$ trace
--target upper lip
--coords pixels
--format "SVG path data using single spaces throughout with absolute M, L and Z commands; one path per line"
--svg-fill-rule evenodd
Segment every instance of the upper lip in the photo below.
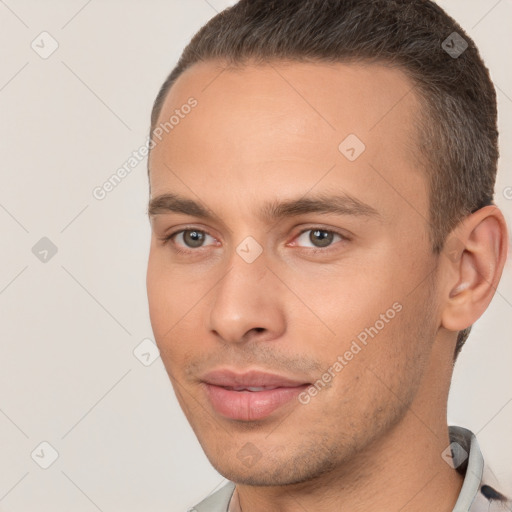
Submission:
M 207 372 L 203 375 L 201 380 L 209 384 L 224 387 L 240 387 L 244 386 L 251 387 L 296 387 L 310 383 L 305 381 L 287 377 L 281 375 L 264 372 L 256 370 L 247 371 L 243 373 L 238 373 L 234 371 L 226 369 L 218 369 Z

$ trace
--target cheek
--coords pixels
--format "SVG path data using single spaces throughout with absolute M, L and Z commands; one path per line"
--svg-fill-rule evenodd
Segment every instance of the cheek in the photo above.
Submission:
M 389 317 L 394 317 L 396 312 L 392 307 L 401 297 L 394 286 L 395 276 L 390 268 L 377 268 L 374 263 L 367 262 L 366 266 L 359 263 L 355 265 L 349 264 L 307 274 L 300 278 L 290 275 L 285 281 L 294 282 L 293 291 L 299 301 L 293 298 L 295 320 L 309 333 L 311 338 L 318 341 L 317 351 L 327 350 L 333 353 L 341 353 L 348 348 L 350 341 L 368 329 L 378 322 L 379 331 L 386 330 L 388 323 L 381 324 L 380 315 L 391 309 Z
M 204 336 L 197 321 L 203 319 L 198 316 L 204 314 L 204 304 L 205 296 L 212 285 L 201 278 L 194 282 L 192 265 L 179 268 L 171 266 L 165 256 L 165 251 L 158 250 L 150 253 L 148 263 L 146 283 L 150 321 L 155 339 L 163 361 L 168 370 L 172 367 L 182 367 L 193 349 L 202 350 L 201 340 Z
M 407 265 L 397 265 L 390 253 L 361 262 L 349 269 L 339 268 L 334 272 L 312 275 L 297 282 L 294 290 L 312 312 L 316 312 L 315 319 L 309 312 L 306 319 L 303 310 L 296 311 L 294 315 L 302 333 L 298 338 L 304 340 L 303 352 L 316 356 L 328 372 L 329 367 L 335 376 L 330 384 L 336 391 L 337 395 L 347 397 L 346 389 L 358 381 L 360 399 L 378 396 L 387 387 L 400 395 L 401 387 L 408 380 L 415 381 L 414 368 L 420 372 L 428 347 L 422 341 L 425 335 L 424 321 L 426 313 L 422 304 L 428 303 L 430 299 L 425 286 L 419 286 L 412 294 Z M 385 266 L 377 260 L 388 262 Z
M 409 295 L 405 292 L 396 296 L 397 300 L 390 305 L 386 301 L 379 303 L 372 309 L 373 313 L 368 316 L 366 325 L 353 337 L 351 341 L 344 341 L 344 360 L 348 359 L 345 354 L 351 358 L 341 373 L 348 382 L 352 383 L 358 382 L 358 394 L 361 405 L 374 403 L 377 412 L 379 402 L 386 403 L 397 410 L 401 409 L 405 404 L 410 404 L 416 393 L 427 366 L 432 342 L 435 335 L 435 318 L 422 306 L 432 300 L 430 293 L 423 287 L 419 287 L 415 292 Z
M 183 295 L 182 287 L 177 283 L 176 274 L 169 266 L 162 254 L 161 250 L 155 251 L 152 249 L 149 256 L 146 281 L 147 294 L 150 319 L 156 342 L 160 349 L 165 340 L 172 338 L 177 324 L 179 320 L 185 313 L 184 305 L 186 299 Z
M 169 306 L 168 301 L 172 295 L 165 293 L 167 286 L 167 281 L 162 273 L 161 268 L 156 257 L 153 252 L 150 252 L 147 271 L 146 284 L 150 321 L 158 344 L 159 339 L 162 334 L 163 325 L 166 315 L 169 310 Z
M 312 410 L 320 417 L 325 418 L 334 431 L 342 425 L 346 436 L 358 437 L 362 431 L 368 434 L 374 430 L 378 430 L 401 415 L 413 400 L 423 373 L 424 360 L 422 351 L 415 344 L 418 332 L 415 325 L 407 319 L 413 313 L 404 307 L 379 330 L 380 323 L 375 326 L 375 320 L 370 320 L 362 330 L 359 325 L 352 328 L 356 335 L 344 337 L 329 350 L 322 350 L 326 373 L 331 367 L 332 380 L 325 390 L 320 384 L 317 398 L 311 398 Z M 385 314 L 385 310 L 376 309 Z M 357 336 L 363 332 L 364 336 Z

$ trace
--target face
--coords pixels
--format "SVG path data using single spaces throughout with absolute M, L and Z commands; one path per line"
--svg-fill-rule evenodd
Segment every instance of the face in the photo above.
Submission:
M 178 80 L 166 98 L 157 126 L 175 116 L 153 148 L 150 159 L 151 218 L 152 234 L 147 276 L 150 317 L 156 342 L 180 404 L 212 465 L 229 480 L 254 485 L 281 485 L 307 481 L 345 467 L 369 454 L 373 445 L 405 417 L 422 387 L 434 384 L 427 363 L 439 325 L 434 266 L 428 234 L 428 192 L 424 169 L 417 163 L 415 122 L 420 108 L 409 81 L 400 71 L 379 65 L 301 63 L 245 66 L 222 71 L 217 62 L 193 65 Z

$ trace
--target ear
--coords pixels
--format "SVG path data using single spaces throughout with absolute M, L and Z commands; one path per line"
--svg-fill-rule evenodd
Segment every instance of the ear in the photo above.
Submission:
M 460 331 L 472 325 L 486 310 L 493 297 L 499 282 L 507 257 L 509 243 L 507 226 L 502 213 L 496 205 L 490 205 L 482 208 L 465 218 L 455 230 L 447 237 L 442 259 L 444 281 L 446 285 L 443 291 L 445 304 L 441 315 L 441 325 L 451 331 Z

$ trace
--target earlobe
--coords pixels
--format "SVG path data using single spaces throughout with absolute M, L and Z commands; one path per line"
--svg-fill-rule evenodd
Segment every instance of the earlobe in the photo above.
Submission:
M 480 209 L 465 219 L 447 241 L 444 253 L 447 257 L 442 259 L 442 264 L 445 268 L 446 282 L 446 301 L 442 316 L 442 326 L 449 330 L 460 331 L 472 325 L 486 310 L 493 297 L 499 282 L 507 256 L 508 246 L 508 236 L 506 223 L 500 210 L 496 206 L 492 205 Z

